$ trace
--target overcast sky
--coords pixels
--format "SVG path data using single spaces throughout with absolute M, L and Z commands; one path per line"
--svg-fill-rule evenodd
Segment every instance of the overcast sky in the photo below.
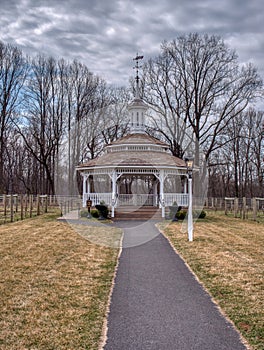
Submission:
M 64 58 L 70 60 L 76 59 L 86 64 L 90 70 L 106 79 L 109 83 L 117 85 L 128 85 L 128 78 L 132 75 L 133 59 L 137 52 L 147 59 L 158 54 L 160 50 L 160 45 L 163 40 L 171 40 L 180 35 L 195 32 L 220 35 L 238 54 L 240 63 L 252 62 L 258 67 L 260 75 L 264 78 L 264 5 L 263 0 L 143 0 L 137 1 L 119 0 L 0 0 L 0 40 L 17 46 L 28 54 L 44 53 L 57 58 Z

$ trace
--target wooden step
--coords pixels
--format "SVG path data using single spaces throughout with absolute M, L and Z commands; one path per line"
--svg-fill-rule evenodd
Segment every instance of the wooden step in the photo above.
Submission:
M 151 219 L 156 220 L 160 220 L 161 218 L 161 211 L 162 210 L 157 207 L 152 207 L 144 206 L 140 207 L 128 206 L 124 206 L 116 208 L 115 213 L 115 217 L 111 219 L 116 220 L 149 220 Z

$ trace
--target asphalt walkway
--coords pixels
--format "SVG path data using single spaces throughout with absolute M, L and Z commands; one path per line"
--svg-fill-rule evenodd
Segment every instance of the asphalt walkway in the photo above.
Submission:
M 120 259 L 110 306 L 110 312 L 108 316 L 108 326 L 107 339 L 104 349 L 109 350 L 239 350 L 247 349 L 240 340 L 239 335 L 230 323 L 223 317 L 214 303 L 164 237 L 158 231 L 152 221 L 136 225 L 132 222 L 120 222 L 115 224 L 124 228 L 123 250 Z

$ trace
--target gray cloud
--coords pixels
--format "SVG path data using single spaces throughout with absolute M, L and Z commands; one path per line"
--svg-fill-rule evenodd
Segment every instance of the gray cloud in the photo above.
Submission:
M 264 78 L 264 66 L 263 53 L 264 47 L 263 24 L 264 12 L 261 0 L 199 0 L 162 0 L 143 0 L 139 1 L 125 0 L 56 0 L 0 0 L 0 40 L 16 45 L 28 54 L 33 55 L 40 52 L 59 58 L 63 57 L 70 60 L 77 59 L 85 63 L 91 71 L 104 77 L 110 83 L 126 85 L 129 77 L 132 73 L 132 58 L 138 52 L 148 58 L 159 53 L 160 45 L 163 40 L 170 40 L 180 35 L 191 32 L 214 34 L 222 36 L 229 45 L 237 51 L 241 63 L 252 61 L 258 68 L 260 73 Z

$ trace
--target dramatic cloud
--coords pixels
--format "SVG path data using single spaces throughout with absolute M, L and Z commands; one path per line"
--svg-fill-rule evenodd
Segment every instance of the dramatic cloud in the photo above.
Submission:
M 131 74 L 132 59 L 137 52 L 148 58 L 159 53 L 160 45 L 163 40 L 170 40 L 180 35 L 192 32 L 206 33 L 219 35 L 237 52 L 241 63 L 252 62 L 258 67 L 260 73 L 264 79 L 264 27 L 263 23 L 264 13 L 264 8 L 261 0 L 169 0 L 143 0 L 139 1 L 125 0 L 56 0 L 0 0 L 0 40 L 18 46 L 27 54 L 43 53 L 59 58 L 76 59 L 85 63 L 91 71 L 102 76 L 110 83 L 126 85 Z

